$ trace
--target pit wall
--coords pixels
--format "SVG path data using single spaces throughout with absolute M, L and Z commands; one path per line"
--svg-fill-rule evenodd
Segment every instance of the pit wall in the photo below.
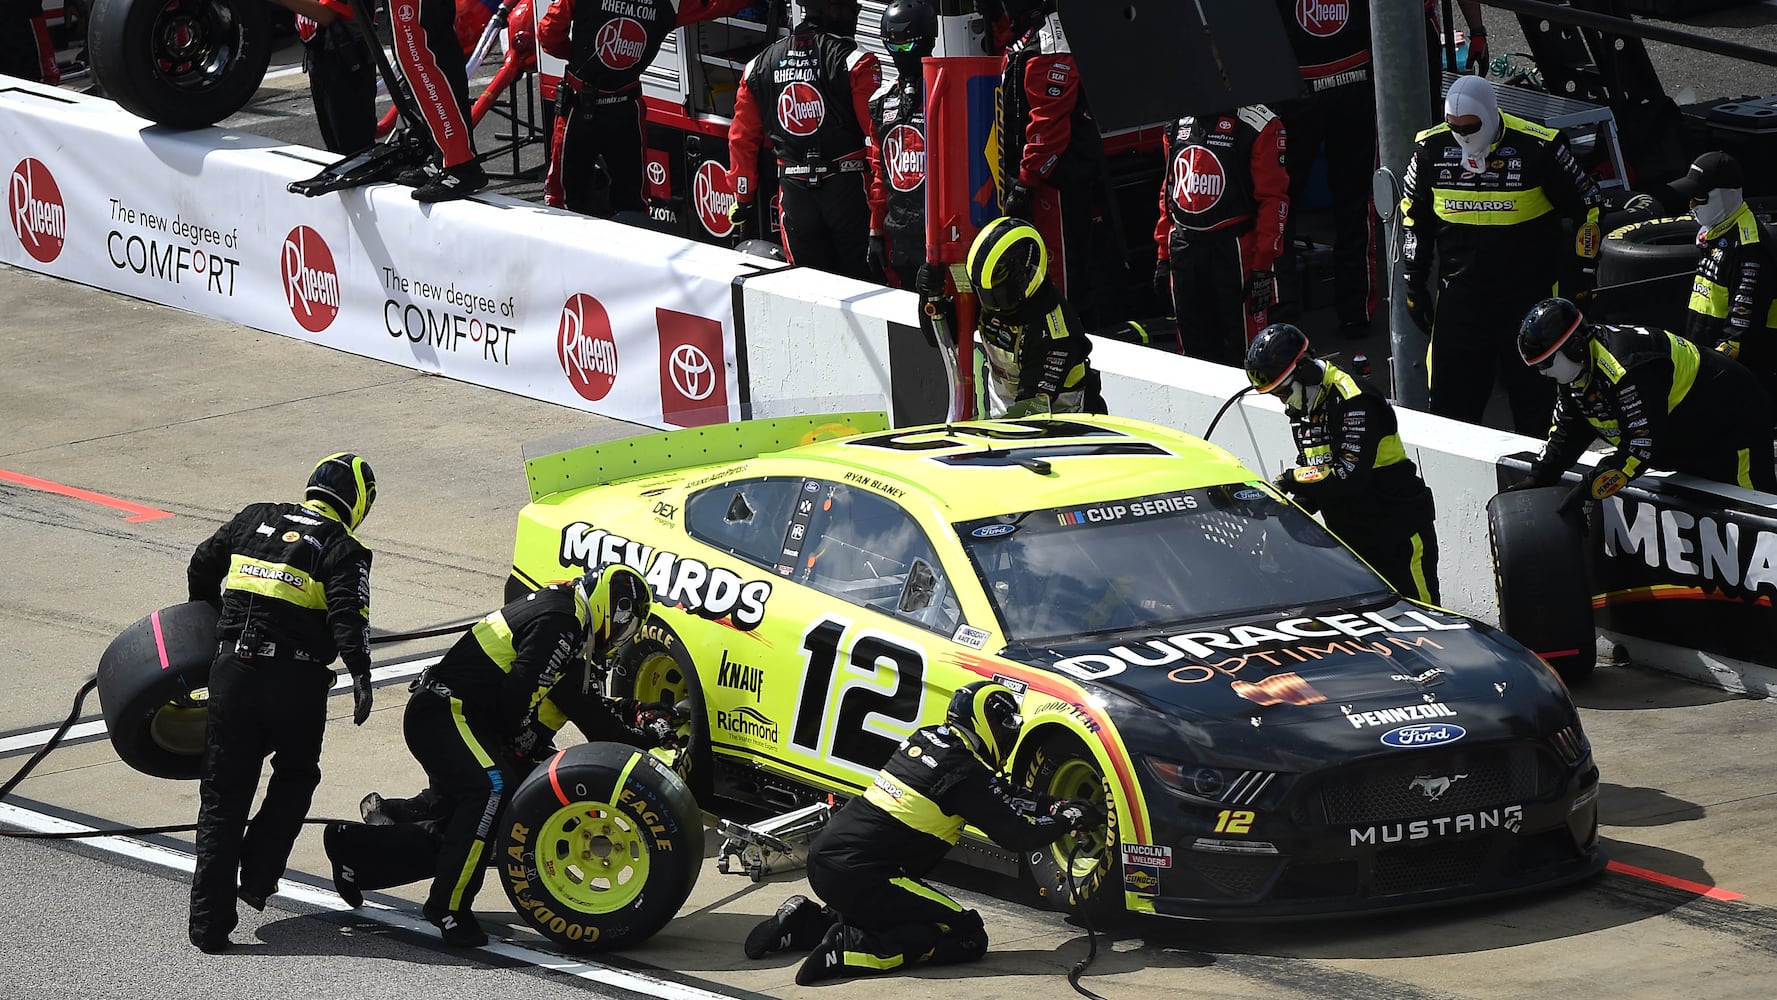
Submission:
M 107 101 L 0 77 L 0 170 L 7 173 L 7 230 L 0 233 L 1 262 L 290 337 L 639 424 L 668 427 L 832 409 L 886 408 L 896 426 L 943 419 L 946 400 L 944 369 L 919 324 L 912 293 L 774 264 L 720 248 L 494 196 L 428 207 L 411 201 L 405 188 L 378 185 L 310 199 L 285 192 L 286 183 L 311 176 L 332 159 L 328 154 L 222 129 L 181 132 L 151 126 Z M 1442 602 L 1453 610 L 1497 622 L 1485 513 L 1505 456 L 1535 449 L 1535 440 L 1402 410 L 1400 435 L 1437 496 Z M 1094 356 L 1111 410 L 1204 435 L 1216 410 L 1245 383 L 1235 370 L 1115 341 L 1095 340 Z M 1637 637 L 1606 631 L 1600 648 L 1621 644 L 1632 660 L 1763 698 L 1777 692 L 1771 655 L 1738 660 L 1700 651 L 1689 634 Z M 1276 400 L 1248 395 L 1228 411 L 1210 439 L 1258 471 L 1272 476 L 1294 457 L 1286 421 Z M 1768 540 L 1777 559 L 1777 524 L 1769 507 L 1739 496 L 1742 548 Z M 1656 556 L 1683 566 L 1683 514 Z

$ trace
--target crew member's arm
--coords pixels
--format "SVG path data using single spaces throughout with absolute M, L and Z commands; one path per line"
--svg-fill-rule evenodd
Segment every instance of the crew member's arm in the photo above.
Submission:
M 1019 350 L 1020 363 L 1018 399 L 1029 399 L 1040 395 L 1052 398 L 1079 381 L 1091 347 L 1082 329 L 1076 329 L 1051 285 L 1038 293 L 1047 292 L 1053 304 L 1043 315 L 1040 323 L 1027 324 L 1023 335 L 1025 339 Z
M 764 138 L 762 120 L 757 97 L 753 94 L 750 83 L 754 76 L 757 59 L 748 62 L 741 75 L 735 98 L 734 114 L 729 127 L 729 156 L 728 179 L 736 194 L 737 204 L 751 207 L 757 194 L 755 182 L 761 148 Z
M 1169 207 L 1169 197 L 1173 176 L 1173 164 L 1175 153 L 1173 144 L 1178 124 L 1176 120 L 1168 126 L 1162 139 L 1162 175 L 1159 187 L 1159 210 L 1154 236 L 1157 247 L 1157 260 L 1170 261 L 1170 235 L 1173 225 Z
M 1046 811 L 1032 811 L 1020 807 L 1020 800 L 1027 802 L 1038 799 L 1035 792 L 1011 785 L 977 764 L 976 771 L 953 785 L 942 794 L 939 804 L 948 814 L 961 816 L 1000 846 L 1013 851 L 1031 850 L 1054 842 L 1071 831 L 1070 824 Z
M 1577 162 L 1565 137 L 1558 134 L 1550 145 L 1549 152 L 1553 175 L 1543 187 L 1557 209 L 1576 223 L 1576 253 L 1584 259 L 1596 259 L 1603 238 L 1599 222 L 1604 203 L 1602 192 L 1596 180 Z
M 1054 171 L 1071 143 L 1072 116 L 1079 98 L 1079 82 L 1076 59 L 1072 53 L 1046 53 L 1033 56 L 1027 62 L 1023 80 L 1028 112 L 1024 146 L 1021 153 L 1018 180 L 1033 189 L 1039 182 L 1052 185 Z
M 1544 486 L 1559 482 L 1563 474 L 1585 451 L 1595 436 L 1591 426 L 1570 399 L 1568 391 L 1558 388 L 1549 437 L 1530 467 L 1529 478 L 1533 484 Z
M 371 551 L 347 537 L 330 543 L 320 562 L 320 574 L 326 590 L 328 625 L 340 657 L 349 673 L 355 677 L 367 677 L 371 669 L 369 636 Z
M 850 57 L 850 70 L 849 79 L 852 110 L 865 141 L 865 150 L 869 175 L 865 180 L 865 188 L 867 192 L 882 179 L 883 169 L 876 145 L 870 106 L 872 98 L 882 86 L 881 64 L 875 55 L 859 48 Z
M 1259 271 L 1271 271 L 1282 252 L 1285 228 L 1288 216 L 1290 181 L 1285 163 L 1286 145 L 1286 132 L 1281 118 L 1274 114 L 1259 133 L 1252 147 L 1251 172 L 1256 209 L 1253 249 L 1254 258 L 1247 269 Z
M 1408 289 L 1429 287 L 1435 247 L 1441 225 L 1436 213 L 1429 182 L 1424 176 L 1432 161 L 1430 136 L 1437 128 L 1418 133 L 1418 142 L 1410 159 L 1402 187 L 1402 198 L 1399 211 L 1403 226 L 1401 252 Z
M 540 704 L 548 697 L 556 680 L 571 673 L 570 668 L 585 639 L 585 629 L 574 615 L 566 611 L 547 611 L 521 622 L 510 622 L 516 655 L 499 694 L 498 717 L 501 732 L 513 736 L 520 734 L 530 725 Z
M 570 60 L 572 51 L 571 40 L 571 27 L 574 10 L 574 0 L 557 0 L 538 23 L 537 42 L 546 54 L 565 60 Z
M 1667 399 L 1672 386 L 1674 368 L 1670 358 L 1651 354 L 1629 359 L 1622 376 L 1612 388 L 1613 403 L 1618 415 L 1619 440 L 1616 451 L 1600 461 L 1590 477 L 1594 499 L 1602 499 L 1655 464 L 1669 444 L 1663 440 L 1666 431 L 1668 410 Z M 1607 474 L 1613 470 L 1622 473 L 1622 479 L 1614 479 Z
M 1743 249 L 1739 266 L 1730 278 L 1733 284 L 1725 328 L 1718 329 L 1718 340 L 1698 343 L 1700 347 L 1720 346 L 1730 357 L 1739 358 L 1749 340 L 1774 335 L 1765 325 L 1773 307 L 1773 283 L 1777 281 L 1777 274 L 1772 274 L 1766 260 L 1755 249 L 1764 249 L 1767 245 L 1762 243 Z
M 872 151 L 873 167 L 870 175 L 868 189 L 868 201 L 870 212 L 869 230 L 872 236 L 882 233 L 885 224 L 888 190 L 886 164 L 879 161 L 887 154 L 879 140 Z M 878 94 L 873 96 L 869 106 L 869 115 L 865 120 L 867 129 L 872 136 L 880 136 L 884 128 L 882 105 L 891 85 L 886 85 Z
M 1332 441 L 1333 463 L 1323 467 L 1325 475 L 1311 481 L 1294 483 L 1290 492 L 1310 496 L 1317 507 L 1324 508 L 1328 503 L 1353 502 L 1367 495 L 1373 484 L 1373 474 L 1378 446 L 1388 427 L 1387 402 L 1367 395 L 1361 395 L 1347 401 L 1329 400 L 1323 405 L 1342 407 Z
M 231 564 L 233 531 L 240 518 L 238 513 L 235 518 L 226 523 L 195 549 L 188 566 L 188 600 L 193 601 L 216 601 L 220 598 L 222 584 L 226 577 Z

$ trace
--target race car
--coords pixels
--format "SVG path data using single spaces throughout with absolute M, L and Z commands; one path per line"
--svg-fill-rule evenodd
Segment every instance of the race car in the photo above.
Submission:
M 913 729 L 941 721 L 952 691 L 971 680 L 995 678 L 1019 693 L 1025 727 L 1009 764 L 1011 777 L 1050 797 L 1103 799 L 1107 828 L 1019 857 L 969 833 L 954 858 L 1031 880 L 1050 905 L 1195 918 L 1273 918 L 1413 907 L 1556 885 L 1599 872 L 1598 771 L 1567 688 L 1546 663 L 1488 624 L 1401 597 L 1351 550 L 1234 456 L 1197 438 L 1133 419 L 1072 414 L 891 429 L 880 413 L 766 419 L 668 432 L 529 459 L 532 499 L 519 516 L 509 597 L 605 564 L 625 563 L 646 576 L 656 611 L 629 655 L 610 669 L 610 695 L 690 704 L 686 781 L 706 811 L 722 798 L 780 810 L 858 795 Z

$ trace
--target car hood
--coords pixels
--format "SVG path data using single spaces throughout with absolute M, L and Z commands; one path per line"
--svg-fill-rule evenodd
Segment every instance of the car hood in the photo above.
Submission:
M 1214 723 L 1223 722 L 1268 734 L 1283 747 L 1301 741 L 1287 734 L 1304 733 L 1310 745 L 1360 747 L 1433 745 L 1469 737 L 1521 736 L 1560 727 L 1571 714 L 1564 686 L 1536 656 L 1483 622 L 1404 601 L 1359 608 L 1290 609 L 1146 633 L 1125 633 L 1078 642 L 1010 647 L 1002 655 L 1069 675 L 1104 693 L 1127 736 L 1152 727 L 1135 715 L 1156 715 L 1172 722 L 1154 741 L 1217 742 Z

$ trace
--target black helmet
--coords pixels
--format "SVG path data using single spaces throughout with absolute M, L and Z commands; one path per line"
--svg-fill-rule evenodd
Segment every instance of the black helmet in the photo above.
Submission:
M 854 37 L 861 8 L 858 0 L 800 0 L 804 18 L 817 24 L 821 30 L 846 37 Z
M 1034 295 L 1046 279 L 1047 255 L 1041 236 L 1029 222 L 1009 217 L 1001 217 L 988 224 L 974 239 L 966 257 L 966 273 L 982 308 L 992 311 L 1007 311 L 1017 308 Z
M 928 0 L 891 0 L 882 15 L 880 34 L 887 48 L 896 61 L 922 59 L 933 52 L 938 29 L 938 21 L 936 11 Z
M 583 654 L 590 663 L 602 663 L 617 653 L 632 640 L 651 613 L 652 598 L 648 585 L 638 572 L 626 565 L 609 565 L 585 574 L 575 581 L 575 590 L 588 606 L 588 632 Z
M 1022 728 L 1023 722 L 1016 697 L 1010 689 L 998 682 L 982 680 L 970 683 L 957 690 L 948 704 L 946 719 L 951 728 L 972 744 L 981 756 L 997 767 L 1006 762 Z
M 1591 327 L 1575 303 L 1563 298 L 1550 298 L 1538 303 L 1523 320 L 1518 336 L 1518 350 L 1525 364 L 1564 383 L 1573 381 L 1584 369 L 1589 358 L 1588 344 L 1591 337 Z
M 1266 327 L 1253 339 L 1246 352 L 1245 368 L 1249 381 L 1255 390 L 1271 394 L 1282 395 L 1303 361 L 1314 361 L 1314 355 L 1305 334 L 1296 326 L 1286 323 L 1277 323 Z
M 336 453 L 319 461 L 309 476 L 304 499 L 325 503 L 339 516 L 350 530 L 359 526 L 367 515 L 376 498 L 376 481 L 373 471 L 366 461 L 352 453 Z

